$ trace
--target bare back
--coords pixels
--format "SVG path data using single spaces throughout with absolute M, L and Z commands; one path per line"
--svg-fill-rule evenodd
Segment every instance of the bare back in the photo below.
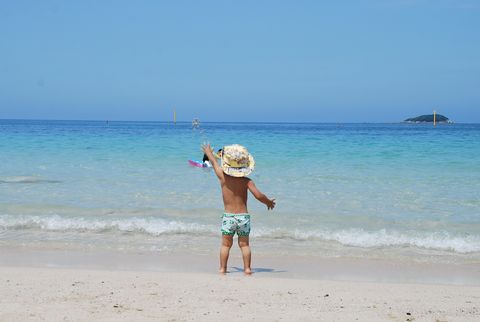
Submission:
M 250 179 L 244 177 L 240 178 L 224 175 L 224 179 L 221 183 L 222 193 L 224 205 L 224 211 L 227 213 L 239 214 L 242 213 L 248 213 L 247 205 L 248 191 L 248 183 Z
M 247 205 L 248 191 L 252 193 L 255 198 L 266 205 L 268 209 L 273 209 L 275 206 L 275 199 L 270 199 L 259 190 L 257 188 L 252 180 L 246 177 L 235 177 L 225 174 L 219 165 L 214 156 L 210 145 L 204 145 L 202 148 L 212 165 L 221 185 L 224 205 L 224 209 L 225 213 L 238 214 L 248 213 Z

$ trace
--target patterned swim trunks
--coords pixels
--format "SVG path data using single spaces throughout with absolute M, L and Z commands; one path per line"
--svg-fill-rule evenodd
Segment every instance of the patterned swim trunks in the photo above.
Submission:
M 222 224 L 221 231 L 223 235 L 229 235 L 233 236 L 236 232 L 238 236 L 249 236 L 250 230 L 250 214 L 234 214 L 224 213 L 222 219 Z

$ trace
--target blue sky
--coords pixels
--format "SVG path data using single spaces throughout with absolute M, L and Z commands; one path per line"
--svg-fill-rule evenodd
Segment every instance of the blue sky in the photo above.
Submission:
M 458 122 L 480 122 L 480 1 L 471 0 L 271 1 L 0 1 L 0 118 L 145 120 L 171 120 L 174 107 L 179 120 L 188 121 L 195 117 L 208 121 L 395 122 L 411 116 L 430 113 L 434 109 Z

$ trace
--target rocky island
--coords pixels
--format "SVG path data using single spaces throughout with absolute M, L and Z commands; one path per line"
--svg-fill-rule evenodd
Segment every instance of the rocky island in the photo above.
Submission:
M 434 114 L 430 114 L 428 115 L 423 115 L 416 117 L 412 118 L 408 118 L 402 122 L 409 123 L 433 123 L 434 121 Z M 440 114 L 436 114 L 435 118 L 437 123 L 454 123 L 451 121 L 446 117 Z

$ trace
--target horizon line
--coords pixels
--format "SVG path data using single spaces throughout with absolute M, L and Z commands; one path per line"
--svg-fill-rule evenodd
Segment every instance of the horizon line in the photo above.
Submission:
M 267 123 L 274 124 L 421 124 L 428 124 L 434 122 L 429 122 L 411 123 L 403 121 L 385 121 L 381 122 L 369 121 L 354 121 L 356 122 L 348 121 L 349 122 L 341 121 L 293 121 L 294 122 L 286 121 L 204 121 L 200 120 L 201 123 L 237 123 L 241 124 L 250 123 L 250 124 L 254 123 L 263 124 Z M 115 122 L 160 123 L 170 123 L 175 124 L 175 122 L 171 120 L 120 120 L 98 119 L 53 119 L 31 118 L 24 119 L 20 118 L 0 118 L 0 121 L 41 121 L 64 122 Z M 457 124 L 480 124 L 480 122 L 453 122 L 448 125 Z M 191 123 L 192 121 L 177 120 L 176 123 Z M 444 124 L 443 122 L 438 124 Z

